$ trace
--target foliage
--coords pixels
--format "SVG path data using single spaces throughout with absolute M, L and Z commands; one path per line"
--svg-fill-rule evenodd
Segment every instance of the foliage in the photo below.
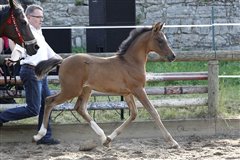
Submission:
M 78 6 L 84 5 L 84 0 L 75 0 L 75 5 Z
M 218 115 L 221 117 L 231 117 L 240 118 L 240 99 L 239 101 L 240 93 L 240 80 L 239 78 L 237 79 L 220 79 L 220 85 L 219 92 L 220 90 L 219 100 Z
M 73 49 L 72 47 L 72 52 L 75 53 L 86 53 L 86 48 L 82 47 L 74 47 Z

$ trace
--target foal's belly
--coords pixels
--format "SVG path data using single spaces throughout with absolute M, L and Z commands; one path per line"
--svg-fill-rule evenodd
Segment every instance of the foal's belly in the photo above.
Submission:
M 100 82 L 86 83 L 83 85 L 89 87 L 93 90 L 106 93 L 110 93 L 122 95 L 127 94 L 128 94 L 132 91 L 127 87 L 126 86 L 126 85 L 122 83 L 109 83 L 106 81 L 104 82 Z

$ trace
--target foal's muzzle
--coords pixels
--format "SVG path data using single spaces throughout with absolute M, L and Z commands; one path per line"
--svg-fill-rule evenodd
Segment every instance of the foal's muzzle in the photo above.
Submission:
M 31 56 L 36 54 L 39 48 L 39 47 L 36 40 L 35 39 L 31 41 L 25 41 L 24 44 L 27 51 L 27 54 Z
M 34 47 L 35 51 L 37 52 L 39 48 L 38 44 L 35 44 Z
M 176 58 L 175 54 L 173 54 L 168 56 L 167 57 L 167 58 L 169 62 L 173 62 Z

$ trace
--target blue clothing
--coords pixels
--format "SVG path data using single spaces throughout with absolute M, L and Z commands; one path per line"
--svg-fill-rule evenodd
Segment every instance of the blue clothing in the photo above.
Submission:
M 0 123 L 4 123 L 10 121 L 18 120 L 35 116 L 39 115 L 38 127 L 38 131 L 40 129 L 42 122 L 44 111 L 45 98 L 50 95 L 50 91 L 48 87 L 48 82 L 46 76 L 44 79 L 40 80 L 37 79 L 35 73 L 34 68 L 30 67 L 26 65 L 22 65 L 20 71 L 20 76 L 21 80 L 22 80 L 26 95 L 26 102 L 27 106 L 25 106 L 9 109 L 4 111 L 0 113 Z M 48 123 L 47 132 L 47 133 L 44 138 L 50 138 L 52 134 L 51 131 L 50 125 Z

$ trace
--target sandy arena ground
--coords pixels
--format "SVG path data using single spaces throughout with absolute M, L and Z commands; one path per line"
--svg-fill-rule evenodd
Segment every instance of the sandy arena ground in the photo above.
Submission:
M 130 139 L 120 139 L 113 141 L 112 146 L 108 148 L 100 146 L 96 146 L 92 149 L 87 151 L 79 151 L 79 149 L 88 149 L 82 144 L 87 144 L 94 141 L 89 140 L 85 142 L 78 142 L 70 144 L 66 142 L 54 146 L 38 145 L 30 143 L 0 143 L 0 160 L 40 160 L 44 159 L 49 160 L 153 160 L 157 159 L 162 160 L 240 160 L 240 137 L 218 136 L 211 137 L 207 137 L 189 136 L 191 137 L 180 138 L 176 138 L 180 145 L 181 145 L 181 149 L 168 149 L 162 139 L 152 138 Z M 92 146 L 98 143 L 94 142 Z

